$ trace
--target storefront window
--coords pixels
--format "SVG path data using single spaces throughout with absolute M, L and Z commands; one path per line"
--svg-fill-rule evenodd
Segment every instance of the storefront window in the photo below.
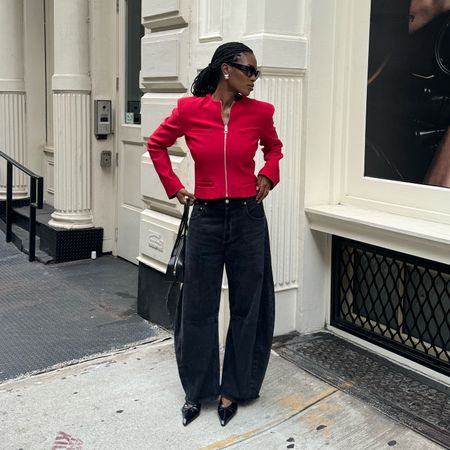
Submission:
M 126 5 L 127 18 L 126 19 L 126 83 L 125 90 L 126 98 L 125 105 L 126 109 L 125 114 L 125 124 L 141 124 L 140 105 L 140 101 L 142 94 L 140 87 L 139 77 L 141 65 L 141 39 L 144 35 L 144 28 L 141 24 L 141 0 L 127 0 Z
M 450 2 L 443 2 L 424 0 L 371 0 L 366 122 L 366 138 L 364 168 L 364 176 L 369 177 L 445 187 L 450 187 Z

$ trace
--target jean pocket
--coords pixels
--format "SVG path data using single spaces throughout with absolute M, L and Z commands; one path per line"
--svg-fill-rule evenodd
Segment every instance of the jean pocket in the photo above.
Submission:
M 190 218 L 190 220 L 195 220 L 201 217 L 204 213 L 206 209 L 204 205 L 200 204 L 194 204 L 192 212 Z
M 265 214 L 264 210 L 263 205 L 262 203 L 258 203 L 255 201 L 247 201 L 245 205 L 245 209 L 248 217 L 249 217 L 253 220 L 262 220 L 265 218 Z

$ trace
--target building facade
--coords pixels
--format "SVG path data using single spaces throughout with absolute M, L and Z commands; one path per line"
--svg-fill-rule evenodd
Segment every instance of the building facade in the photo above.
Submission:
M 207 65 L 216 47 L 226 41 L 242 41 L 254 50 L 262 75 L 252 96 L 275 104 L 275 123 L 286 154 L 281 163 L 281 183 L 264 202 L 270 230 L 276 297 L 276 335 L 294 331 L 308 333 L 326 328 L 433 378 L 444 379 L 449 370 L 450 262 L 450 192 L 447 187 L 367 174 L 367 122 L 369 53 L 374 20 L 374 3 L 369 0 L 249 0 L 0 0 L 1 43 L 0 92 L 0 148 L 45 177 L 45 201 L 54 207 L 50 226 L 66 229 L 103 228 L 103 250 L 139 265 L 139 309 L 145 317 L 169 326 L 174 306 L 163 277 L 181 215 L 181 208 L 175 200 L 168 200 L 144 148 L 147 137 L 173 109 L 179 96 L 187 95 L 197 72 Z M 181 139 L 169 151 L 174 170 L 189 189 L 193 190 L 193 163 Z M 111 100 L 112 133 L 101 136 L 96 135 L 96 100 Z M 227 320 L 227 283 L 224 277 L 220 318 L 221 337 L 223 341 Z M 14 189 L 15 198 L 27 196 L 25 182 L 18 177 Z M 1 167 L 0 194 L 4 193 L 4 171 Z M 101 159 L 110 152 L 110 166 Z

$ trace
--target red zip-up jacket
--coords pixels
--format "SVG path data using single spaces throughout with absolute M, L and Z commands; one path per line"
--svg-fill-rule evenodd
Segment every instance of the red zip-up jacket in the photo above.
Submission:
M 283 156 L 281 150 L 282 144 L 277 135 L 273 122 L 274 108 L 271 104 L 246 97 L 232 104 L 228 125 L 224 125 L 221 110 L 221 102 L 213 99 L 211 95 L 203 97 L 185 97 L 178 100 L 177 106 L 148 139 L 147 146 L 151 159 L 169 198 L 173 198 L 184 186 L 173 171 L 167 149 L 175 143 L 176 139 L 184 135 L 186 143 L 195 163 L 195 187 L 194 194 L 197 198 L 206 199 L 245 197 L 256 195 L 257 179 L 255 175 L 255 163 L 254 158 L 260 142 L 264 155 L 265 165 L 258 173 L 270 179 L 273 187 L 279 182 L 279 161 Z

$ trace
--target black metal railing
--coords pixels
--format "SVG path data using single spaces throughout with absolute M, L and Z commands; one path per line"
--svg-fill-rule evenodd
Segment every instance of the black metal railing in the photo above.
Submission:
M 350 240 L 333 236 L 332 293 L 331 324 L 450 376 L 450 266 L 432 261 Z
M 37 175 L 13 159 L 8 155 L 1 151 L 0 152 L 0 156 L 6 160 L 7 166 L 6 189 L 6 242 L 11 242 L 12 238 L 13 210 L 13 166 L 28 175 L 30 180 L 30 205 L 29 224 L 28 228 L 29 234 L 29 261 L 34 261 L 35 257 L 36 243 L 36 209 L 41 209 L 43 206 L 43 177 Z

